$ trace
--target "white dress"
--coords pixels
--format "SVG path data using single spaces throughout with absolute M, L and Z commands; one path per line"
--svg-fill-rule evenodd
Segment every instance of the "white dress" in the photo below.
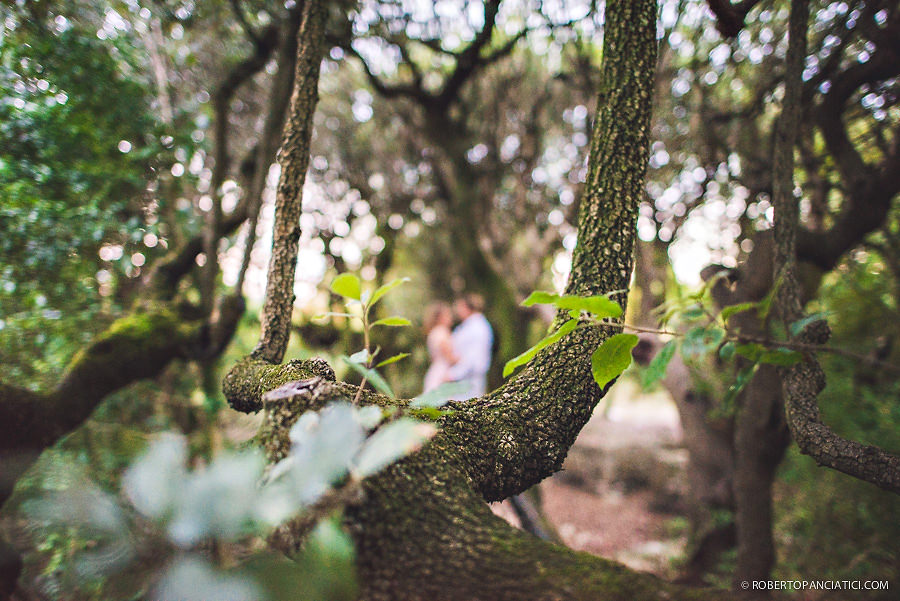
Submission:
M 442 351 L 442 346 L 450 339 L 451 333 L 448 327 L 442 326 L 436 326 L 427 334 L 426 344 L 430 359 L 430 365 L 426 373 L 424 381 L 424 392 L 428 392 L 435 389 L 446 381 L 447 373 L 450 367 L 450 363 Z

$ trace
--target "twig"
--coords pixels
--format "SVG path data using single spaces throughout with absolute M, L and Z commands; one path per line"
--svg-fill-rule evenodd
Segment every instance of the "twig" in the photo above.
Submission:
M 865 364 L 886 369 L 894 373 L 900 373 L 900 366 L 858 353 L 837 347 L 794 341 L 782 341 L 765 337 L 749 336 L 741 334 L 728 334 L 726 329 L 726 340 L 737 343 L 756 343 L 771 348 L 782 348 L 792 350 L 811 352 L 825 352 L 853 359 Z M 684 333 L 628 324 L 609 322 L 596 322 L 595 326 L 618 328 L 635 332 L 676 337 L 685 337 Z

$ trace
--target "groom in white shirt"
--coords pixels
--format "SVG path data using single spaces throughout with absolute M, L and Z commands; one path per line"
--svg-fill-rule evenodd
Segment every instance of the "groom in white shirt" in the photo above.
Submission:
M 493 341 L 493 334 L 491 326 L 483 314 L 484 302 L 480 295 L 471 293 L 457 299 L 454 304 L 454 310 L 460 322 L 453 332 L 451 338 L 454 351 L 459 360 L 448 369 L 447 380 L 465 382 L 467 385 L 466 390 L 454 396 L 454 400 L 466 400 L 483 395 L 487 388 L 487 376 L 491 363 L 491 353 Z

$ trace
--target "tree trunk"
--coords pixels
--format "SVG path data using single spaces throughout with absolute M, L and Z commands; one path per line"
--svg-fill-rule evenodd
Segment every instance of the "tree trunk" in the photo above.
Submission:
M 523 491 L 560 468 L 570 446 L 603 394 L 591 377 L 590 354 L 609 334 L 606 328 L 580 328 L 543 353 L 498 391 L 466 403 L 452 403 L 439 421 L 441 429 L 422 449 L 363 482 L 363 496 L 346 507 L 346 522 L 356 542 L 361 598 L 369 600 L 441 599 L 454 600 L 571 600 L 718 599 L 718 592 L 680 588 L 606 560 L 556 546 L 509 526 L 490 511 L 485 501 L 498 500 Z M 568 293 L 590 295 L 627 289 L 631 272 L 635 225 L 647 160 L 650 105 L 656 50 L 656 3 L 652 0 L 612 0 L 607 3 L 604 48 L 604 99 L 594 134 L 586 192 L 580 208 L 579 233 Z M 309 380 L 293 397 L 266 401 L 266 423 L 259 437 L 271 459 L 287 453 L 287 431 L 304 410 L 319 408 L 334 399 L 352 397 L 355 387 L 330 381 L 334 373 L 319 360 L 275 365 L 254 357 L 239 362 L 225 380 L 225 392 L 233 406 L 249 410 L 261 408 L 263 393 L 291 380 Z M 365 392 L 359 402 L 404 407 L 407 403 Z
M 778 374 L 773 366 L 763 365 L 743 393 L 735 423 L 734 454 L 734 485 L 735 519 L 738 547 L 737 563 L 734 574 L 734 581 L 737 586 L 744 581 L 767 580 L 775 561 L 773 534 L 772 488 L 776 470 L 782 459 L 790 439 L 784 421 Z

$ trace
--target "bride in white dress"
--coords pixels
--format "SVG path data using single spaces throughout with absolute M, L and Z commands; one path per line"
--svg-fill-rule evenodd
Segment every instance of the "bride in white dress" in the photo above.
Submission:
M 448 370 L 457 360 L 453 347 L 451 336 L 451 328 L 453 324 L 453 314 L 450 305 L 444 302 L 435 302 L 427 308 L 424 321 L 424 329 L 427 337 L 426 344 L 430 359 L 430 365 L 426 373 L 424 381 L 424 392 L 429 392 L 447 381 Z

